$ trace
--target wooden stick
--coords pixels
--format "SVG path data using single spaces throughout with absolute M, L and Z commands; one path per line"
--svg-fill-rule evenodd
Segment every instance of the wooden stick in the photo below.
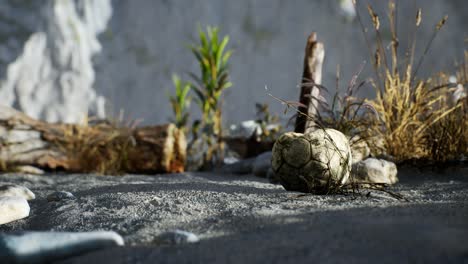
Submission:
M 301 83 L 301 89 L 299 101 L 305 106 L 299 107 L 299 112 L 296 119 L 295 130 L 296 133 L 306 133 L 312 130 L 314 130 L 315 124 L 314 120 L 309 118 L 310 117 L 314 118 L 316 117 L 319 105 L 317 100 L 320 95 L 320 88 L 316 86 L 322 83 L 322 68 L 325 52 L 323 43 L 317 41 L 317 37 L 314 31 L 308 38 L 305 50 L 303 73 Z M 309 117 L 308 117 L 300 113 L 306 113 Z

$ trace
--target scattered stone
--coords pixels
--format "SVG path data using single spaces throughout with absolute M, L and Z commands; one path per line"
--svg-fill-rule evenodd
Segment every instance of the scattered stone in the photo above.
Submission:
M 366 160 L 353 164 L 352 170 L 352 174 L 355 181 L 361 182 L 372 183 L 377 183 L 394 184 L 398 182 L 397 173 L 397 166 L 392 162 L 381 159 L 371 158 L 366 159 Z
M 252 173 L 253 168 L 255 160 L 255 158 L 250 158 L 248 159 L 240 160 L 240 161 L 230 164 L 225 165 L 221 168 L 221 172 L 223 173 L 230 174 L 239 174 L 239 175 Z
M 72 193 L 65 191 L 57 191 L 53 193 L 52 193 L 47 196 L 47 199 L 49 202 L 56 201 L 66 200 L 75 199 L 75 197 Z
M 271 163 L 272 153 L 270 150 L 269 152 L 265 152 L 256 157 L 253 164 L 253 174 L 259 177 L 266 177 L 268 171 L 271 166 Z
M 155 242 L 163 244 L 178 245 L 182 244 L 195 243 L 199 242 L 200 240 L 197 235 L 194 234 L 190 232 L 179 230 L 172 230 L 174 231 L 169 231 L 164 233 L 160 235 L 155 238 Z
M 239 161 L 241 161 L 237 158 L 232 156 L 227 156 L 229 157 L 225 157 L 223 162 L 225 163 L 223 164 L 233 164 Z
M 353 164 L 361 161 L 365 159 L 370 156 L 371 152 L 369 147 L 366 141 L 357 136 L 350 138 L 350 144 L 352 156 L 352 162 Z
M 0 225 L 8 223 L 17 220 L 22 219 L 29 216 L 30 208 L 28 203 L 25 198 L 16 196 L 14 197 L 2 196 L 4 197 L 0 197 Z M 0 252 L 0 260 L 2 255 Z
M 35 199 L 35 194 L 27 188 L 23 186 L 12 184 L 1 184 L 0 182 L 0 197 L 21 197 L 27 200 L 31 200 Z
M 3 263 L 49 263 L 55 260 L 62 259 L 66 257 L 75 256 L 99 249 L 116 246 L 123 246 L 124 242 L 121 236 L 114 232 L 97 231 L 93 232 L 74 233 L 70 232 L 22 232 L 7 234 L 0 234 L 0 258 Z
M 350 173 L 352 160 L 349 142 L 345 135 L 338 131 L 333 129 L 319 129 L 310 133 L 303 134 L 290 132 L 283 134 L 276 142 L 273 148 L 272 165 L 273 170 L 279 177 L 281 183 L 286 190 L 291 191 L 298 191 L 308 193 L 327 193 L 333 188 L 337 187 L 346 183 Z
M 17 166 L 13 168 L 13 172 L 14 171 L 18 173 L 30 174 L 35 175 L 43 175 L 44 173 L 44 171 L 36 167 L 27 165 L 23 165 L 21 166 Z
M 235 124 L 230 126 L 229 131 L 229 135 L 230 137 L 243 138 L 249 138 L 253 136 L 261 136 L 262 132 L 262 130 L 261 126 L 257 121 L 253 120 L 247 120 L 249 121 L 244 121 L 239 124 Z

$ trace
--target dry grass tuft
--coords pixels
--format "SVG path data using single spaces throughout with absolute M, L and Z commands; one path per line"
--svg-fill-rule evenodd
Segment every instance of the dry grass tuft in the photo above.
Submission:
M 454 109 L 451 112 L 439 120 L 435 125 L 430 128 L 426 134 L 426 145 L 428 149 L 429 156 L 436 162 L 443 162 L 453 160 L 459 160 L 468 157 L 468 98 L 465 86 L 468 82 L 468 52 L 465 52 L 465 60 L 459 67 L 454 85 L 451 88 L 440 91 L 441 96 L 445 99 L 440 102 L 440 108 L 445 109 Z M 444 83 L 452 82 L 450 77 L 445 74 L 441 74 L 439 82 Z
M 134 150 L 135 141 L 132 136 L 133 130 L 131 127 L 119 126 L 109 123 L 104 123 L 92 126 L 88 125 L 86 121 L 83 125 L 67 125 L 67 128 L 63 130 L 63 138 L 57 138 L 57 145 L 64 154 L 70 158 L 69 165 L 71 171 L 75 170 L 83 172 L 91 172 L 101 174 L 105 174 L 118 175 L 132 170 L 128 157 L 137 154 Z
M 396 26 L 396 8 L 394 2 L 390 0 L 388 14 L 392 39 L 389 44 L 390 52 L 386 52 L 386 47 L 383 42 L 380 30 L 380 23 L 377 15 L 370 6 L 368 9 L 374 28 L 376 43 L 375 53 L 371 48 L 369 38 L 363 24 L 359 9 L 356 8 L 358 18 L 371 55 L 374 59 L 373 67 L 377 78 L 372 83 L 377 93 L 376 99 L 368 101 L 379 114 L 380 118 L 375 120 L 370 129 L 370 135 L 383 140 L 383 150 L 374 145 L 373 153 L 385 153 L 394 157 L 396 161 L 403 161 L 417 159 L 441 159 L 440 154 L 448 151 L 441 151 L 440 146 L 434 146 L 433 142 L 441 138 L 441 134 L 450 133 L 447 139 L 463 135 L 464 131 L 456 130 L 450 122 L 457 122 L 467 116 L 459 111 L 464 111 L 460 105 L 453 106 L 447 103 L 447 92 L 450 87 L 449 83 L 435 85 L 431 79 L 419 79 L 417 73 L 434 40 L 447 21 L 447 16 L 443 18 L 435 25 L 433 33 L 426 46 L 422 56 L 418 61 L 415 68 L 413 68 L 416 43 L 416 37 L 411 41 L 406 54 L 405 63 L 400 63 L 399 56 L 399 43 Z M 422 21 L 422 12 L 419 8 L 416 13 L 414 25 L 414 36 Z M 456 141 L 446 140 L 445 144 L 456 144 Z M 442 122 L 446 122 L 446 127 L 440 131 Z

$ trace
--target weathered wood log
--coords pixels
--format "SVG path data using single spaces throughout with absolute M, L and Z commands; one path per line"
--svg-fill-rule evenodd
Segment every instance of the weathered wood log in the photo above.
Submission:
M 316 33 L 314 32 L 308 37 L 305 53 L 300 95 L 299 102 L 303 105 L 298 108 L 299 112 L 296 119 L 295 130 L 296 133 L 304 133 L 314 129 L 315 125 L 314 118 L 316 117 L 319 106 L 320 90 L 319 86 L 322 81 L 322 68 L 325 52 L 323 43 L 317 41 Z
M 172 124 L 136 128 L 118 127 L 105 122 L 94 125 L 56 124 L 48 123 L 33 119 L 20 112 L 8 107 L 0 105 L 0 170 L 20 166 L 32 166 L 47 170 L 63 170 L 71 172 L 93 172 L 114 174 L 119 173 L 161 173 L 180 172 L 184 170 L 186 155 L 186 140 L 183 132 L 178 129 Z

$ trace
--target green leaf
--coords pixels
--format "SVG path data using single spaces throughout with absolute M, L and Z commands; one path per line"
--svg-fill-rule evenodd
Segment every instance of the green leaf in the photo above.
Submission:
M 195 57 L 196 57 L 197 61 L 201 62 L 202 60 L 202 55 L 198 50 L 197 48 L 193 47 L 191 47 L 191 50 Z
M 222 58 L 225 48 L 229 41 L 229 37 L 227 36 L 225 37 L 224 37 L 220 45 L 219 44 L 219 48 L 216 52 L 216 56 L 217 68 L 220 68 L 223 61 Z
M 201 28 L 200 26 L 198 30 L 199 31 L 199 35 L 200 41 L 202 46 L 207 46 L 207 41 L 205 33 Z
M 198 97 L 201 102 L 202 102 L 206 101 L 206 97 L 207 97 L 205 93 L 204 94 L 203 90 L 196 86 L 192 84 L 191 87 L 194 91 L 195 93 Z
M 228 61 L 230 58 L 233 52 L 233 50 L 229 50 L 223 55 L 222 60 L 222 64 L 223 66 L 227 65 Z
M 224 86 L 223 88 L 226 89 L 232 86 L 232 83 L 231 82 L 227 82 Z
M 191 78 L 191 80 L 192 78 L 194 82 L 195 81 L 198 86 L 203 87 L 204 85 L 204 83 L 198 76 L 191 72 L 188 73 L 188 74 Z

